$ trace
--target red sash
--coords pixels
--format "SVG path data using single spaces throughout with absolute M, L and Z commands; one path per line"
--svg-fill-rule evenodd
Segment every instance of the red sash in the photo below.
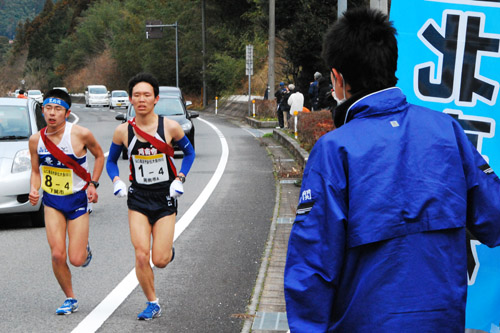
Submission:
M 168 156 L 167 159 L 173 171 L 175 177 L 177 177 L 177 172 L 175 166 L 172 161 L 170 157 L 174 157 L 174 150 L 171 146 L 164 142 L 150 135 L 142 130 L 137 126 L 135 121 L 135 117 L 127 122 L 133 127 L 137 134 L 138 134 L 145 139 L 156 148 L 161 152 L 166 154 Z
M 44 144 L 47 149 L 56 159 L 62 163 L 67 167 L 71 169 L 81 178 L 87 183 L 82 190 L 86 189 L 91 179 L 90 173 L 86 170 L 77 162 L 64 153 L 60 148 L 47 138 L 45 133 L 47 128 L 45 126 L 40 132 L 41 137 Z

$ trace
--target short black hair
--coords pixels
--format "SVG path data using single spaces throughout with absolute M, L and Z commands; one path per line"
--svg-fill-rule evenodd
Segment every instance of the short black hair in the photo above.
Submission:
M 363 91 L 375 91 L 395 86 L 398 80 L 395 75 L 397 68 L 398 50 L 396 36 L 397 32 L 393 25 L 381 11 L 364 7 L 359 7 L 348 11 L 331 26 L 324 36 L 322 56 L 330 70 L 334 68 L 343 75 L 344 79 L 351 87 L 351 94 Z
M 24 94 L 26 92 L 22 89 L 20 89 L 18 93 L 20 94 Z
M 45 94 L 44 101 L 49 98 L 53 97 L 58 98 L 66 102 L 70 109 L 72 104 L 70 95 L 65 91 L 60 89 L 51 89 Z
M 135 85 L 141 82 L 145 82 L 148 83 L 153 87 L 154 91 L 154 95 L 156 98 L 159 94 L 159 83 L 157 79 L 152 74 L 148 73 L 139 73 L 130 79 L 128 83 L 128 90 L 129 96 L 132 96 L 132 92 Z

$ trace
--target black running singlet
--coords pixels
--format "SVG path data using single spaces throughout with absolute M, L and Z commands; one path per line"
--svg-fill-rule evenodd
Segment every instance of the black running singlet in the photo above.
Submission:
M 159 151 L 149 142 L 140 142 L 134 133 L 132 125 L 128 124 L 128 149 L 130 165 L 130 180 L 133 188 L 142 189 L 152 191 L 168 191 L 171 183 L 175 179 L 174 174 L 167 159 L 172 158 Z M 157 131 L 155 137 L 165 143 L 164 126 L 164 118 L 159 115 Z

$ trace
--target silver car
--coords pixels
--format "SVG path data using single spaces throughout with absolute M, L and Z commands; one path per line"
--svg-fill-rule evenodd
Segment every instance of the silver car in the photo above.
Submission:
M 36 100 L 37 102 L 42 103 L 43 103 L 43 93 L 39 90 L 28 90 L 27 95 L 28 98 L 31 98 Z
M 44 227 L 43 206 L 40 201 L 36 206 L 32 206 L 29 202 L 28 196 L 30 189 L 31 165 L 28 143 L 29 138 L 31 134 L 35 133 L 40 129 L 46 126 L 42 113 L 41 106 L 33 99 L 0 98 L 0 221 L 1 219 L 1 214 L 12 214 L 27 213 L 31 215 L 32 226 L 37 227 Z

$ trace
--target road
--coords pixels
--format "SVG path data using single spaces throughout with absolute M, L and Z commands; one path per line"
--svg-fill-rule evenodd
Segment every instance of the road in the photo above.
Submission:
M 202 112 L 199 118 L 194 120 L 196 131 L 196 159 L 185 183 L 185 194 L 180 198 L 175 240 L 176 260 L 165 269 L 154 269 L 157 292 L 163 311 L 160 318 L 147 322 L 137 321 L 136 316 L 145 306 L 146 299 L 136 281 L 134 270 L 134 253 L 129 237 L 126 201 L 112 196 L 112 182 L 104 171 L 100 181 L 99 203 L 94 205 L 90 220 L 90 240 L 94 256 L 89 268 L 72 268 L 74 289 L 80 304 L 79 311 L 69 316 L 56 316 L 55 311 L 65 298 L 53 275 L 44 228 L 28 228 L 29 222 L 22 216 L 2 222 L 0 229 L 0 300 L 0 332 L 187 332 L 240 332 L 242 321 L 232 315 L 245 313 L 255 282 L 273 214 L 275 195 L 275 185 L 272 163 L 265 150 L 249 132 L 226 120 Z M 104 108 L 87 108 L 79 103 L 71 107 L 80 125 L 90 128 L 107 153 L 113 131 L 119 122 L 114 119 L 116 113 Z M 128 162 L 120 159 L 119 166 L 122 178 L 128 174 Z M 177 167 L 181 164 L 181 155 L 175 159 Z

